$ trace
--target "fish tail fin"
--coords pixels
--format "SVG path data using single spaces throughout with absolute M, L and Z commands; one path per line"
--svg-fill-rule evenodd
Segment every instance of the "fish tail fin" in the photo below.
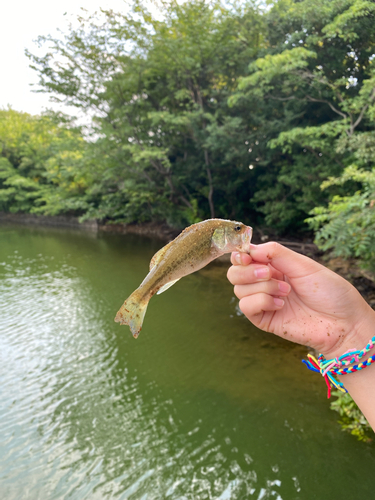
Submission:
M 141 330 L 144 318 L 147 308 L 148 304 L 148 300 L 139 300 L 136 293 L 134 293 L 128 297 L 122 306 L 117 313 L 115 318 L 115 322 L 122 324 L 129 325 L 129 326 L 134 338 L 137 338 Z

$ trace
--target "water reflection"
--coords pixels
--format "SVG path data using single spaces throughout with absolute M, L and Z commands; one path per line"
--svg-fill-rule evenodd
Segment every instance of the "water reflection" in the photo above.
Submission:
M 174 289 L 152 300 L 141 337 L 135 342 L 128 330 L 113 323 L 115 313 L 125 297 L 137 286 L 147 271 L 148 260 L 159 246 L 159 242 L 133 237 L 92 238 L 78 233 L 7 228 L 0 229 L 0 339 L 1 345 L 0 392 L 0 493 L 7 499 L 71 498 L 170 499 L 315 499 L 347 492 L 352 487 L 364 492 L 369 487 L 374 466 L 373 447 L 358 443 L 341 432 L 326 404 L 324 383 L 305 375 L 299 359 L 303 353 L 301 349 L 252 329 L 243 317 L 238 316 L 224 268 L 212 266 L 181 281 Z M 347 478 L 344 492 L 342 477 Z

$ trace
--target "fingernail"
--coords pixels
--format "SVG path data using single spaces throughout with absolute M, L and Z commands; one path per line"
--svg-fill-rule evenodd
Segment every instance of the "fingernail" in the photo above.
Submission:
M 254 274 L 256 278 L 261 279 L 268 278 L 270 272 L 268 267 L 263 267 L 254 270 Z
M 279 282 L 278 285 L 279 290 L 284 293 L 288 293 L 290 290 L 290 285 L 288 283 L 284 282 Z
M 282 307 L 284 304 L 284 300 L 283 300 L 279 298 L 275 298 L 273 299 L 276 306 L 278 307 Z
M 237 253 L 234 253 L 234 259 L 237 263 L 237 264 L 241 265 L 242 264 L 241 257 L 240 253 L 239 252 L 235 252 Z

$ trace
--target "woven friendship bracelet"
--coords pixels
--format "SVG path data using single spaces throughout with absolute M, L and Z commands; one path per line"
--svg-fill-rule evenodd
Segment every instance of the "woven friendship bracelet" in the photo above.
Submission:
M 359 371 L 375 362 L 375 354 L 359 364 L 359 360 L 375 346 L 375 335 L 368 343 L 363 350 L 350 350 L 340 356 L 330 360 L 326 360 L 322 354 L 319 354 L 318 359 L 308 353 L 308 361 L 302 360 L 303 363 L 311 370 L 320 373 L 324 378 L 328 388 L 327 397 L 330 398 L 331 392 L 331 386 L 343 392 L 347 392 L 343 384 L 334 378 L 334 375 L 343 375 Z M 351 366 L 347 366 L 356 362 L 358 364 Z
M 349 350 L 340 356 L 330 360 L 326 360 L 322 354 L 319 354 L 318 359 L 320 366 L 326 370 L 331 370 L 334 368 L 340 368 L 343 366 L 347 366 L 354 363 L 354 362 L 358 363 L 361 358 L 371 350 L 374 346 L 375 340 L 375 335 L 368 343 L 363 350 Z
M 332 370 L 335 374 L 339 375 L 343 375 L 357 371 L 359 371 L 366 367 L 375 362 L 375 355 L 373 355 L 363 362 L 353 366 L 345 368 L 340 369 L 336 368 Z

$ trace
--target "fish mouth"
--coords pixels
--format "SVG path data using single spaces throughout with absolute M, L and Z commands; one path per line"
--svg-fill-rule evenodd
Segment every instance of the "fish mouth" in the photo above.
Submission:
M 253 231 L 252 227 L 248 226 L 247 225 L 246 229 L 242 235 L 242 242 L 240 246 L 239 250 L 245 253 L 250 254 L 250 247 Z

